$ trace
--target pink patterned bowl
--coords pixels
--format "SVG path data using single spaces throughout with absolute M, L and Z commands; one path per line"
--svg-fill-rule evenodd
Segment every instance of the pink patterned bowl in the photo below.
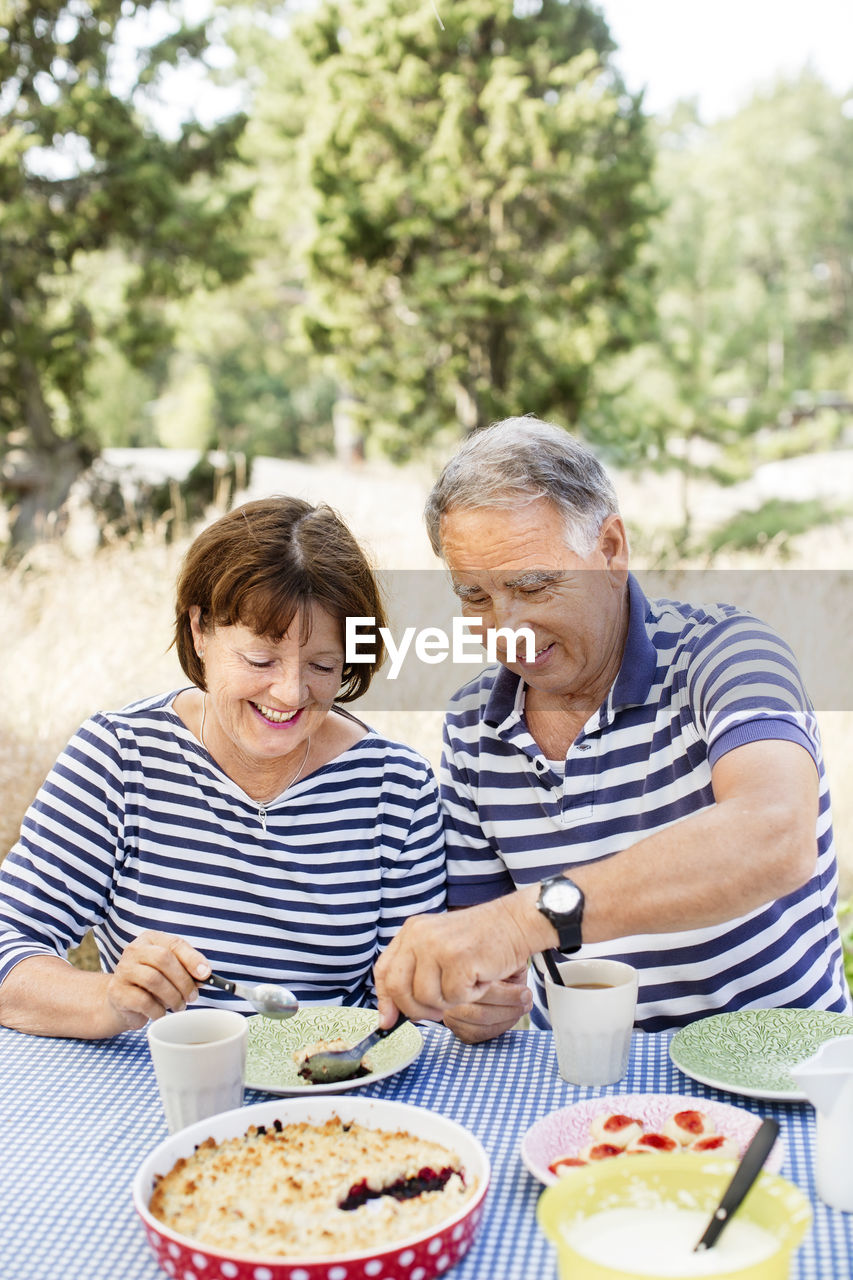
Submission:
M 434 1112 L 406 1104 L 375 1099 L 328 1096 L 294 1100 L 282 1098 L 229 1111 L 194 1124 L 164 1140 L 144 1159 L 132 1184 L 134 1204 L 158 1263 L 173 1280 L 428 1280 L 447 1271 L 468 1252 L 482 1216 L 490 1177 L 488 1157 L 478 1140 L 464 1128 Z M 321 1124 L 336 1114 L 343 1123 L 355 1122 L 376 1129 L 401 1130 L 445 1145 L 458 1154 L 467 1177 L 477 1179 L 477 1192 L 449 1218 L 423 1232 L 372 1251 L 351 1252 L 320 1258 L 251 1257 L 214 1249 L 175 1232 L 150 1214 L 148 1207 L 156 1177 L 166 1174 L 180 1157 L 188 1157 L 199 1143 L 212 1136 L 215 1141 L 242 1135 L 250 1125 L 272 1125 L 276 1119 L 285 1124 L 305 1122 Z
M 592 1140 L 590 1126 L 595 1116 L 619 1113 L 636 1119 L 646 1131 L 660 1131 L 669 1117 L 682 1110 L 696 1110 L 703 1113 L 712 1126 L 711 1132 L 731 1139 L 738 1145 L 738 1154 L 742 1155 L 761 1123 L 761 1116 L 740 1107 L 692 1095 L 664 1094 L 603 1094 L 579 1102 L 546 1115 L 529 1128 L 521 1143 L 521 1159 L 532 1175 L 547 1185 L 557 1184 L 561 1178 L 548 1167 L 561 1156 L 577 1156 Z M 782 1165 L 785 1153 L 781 1140 L 776 1140 L 764 1167 L 768 1172 L 777 1173 Z

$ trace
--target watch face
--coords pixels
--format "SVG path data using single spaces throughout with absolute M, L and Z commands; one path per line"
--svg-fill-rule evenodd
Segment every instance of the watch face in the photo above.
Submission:
M 549 911 L 562 915 L 570 913 L 578 906 L 581 897 L 581 893 L 577 886 L 565 878 L 561 879 L 548 885 L 543 896 L 543 902 Z

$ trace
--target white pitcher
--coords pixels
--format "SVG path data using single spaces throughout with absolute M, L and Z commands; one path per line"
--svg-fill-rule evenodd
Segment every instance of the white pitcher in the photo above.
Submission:
M 812 1057 L 789 1068 L 791 1075 L 817 1111 L 816 1179 L 818 1193 L 824 1202 L 838 1209 L 853 1213 L 853 1035 L 827 1040 Z

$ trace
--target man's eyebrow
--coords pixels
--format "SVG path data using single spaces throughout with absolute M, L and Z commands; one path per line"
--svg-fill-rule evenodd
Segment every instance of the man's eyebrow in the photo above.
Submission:
M 528 571 L 503 581 L 503 588 L 511 590 L 550 585 L 564 579 L 566 575 L 565 570 L 550 570 L 543 569 Z M 462 600 L 471 599 L 484 593 L 483 588 L 475 584 L 465 584 L 452 582 L 453 592 Z
M 457 597 L 463 600 L 472 598 L 479 595 L 483 594 L 481 586 L 475 585 L 468 585 L 456 582 L 452 582 L 452 588 Z
M 566 576 L 564 570 L 533 570 L 504 581 L 504 586 L 509 589 L 515 589 L 533 586 L 546 586 L 560 581 Z

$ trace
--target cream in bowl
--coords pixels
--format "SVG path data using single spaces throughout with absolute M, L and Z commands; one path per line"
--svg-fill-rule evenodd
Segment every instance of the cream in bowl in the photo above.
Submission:
M 712 1250 L 696 1253 L 694 1248 L 708 1224 L 708 1213 L 664 1204 L 653 1208 L 613 1208 L 594 1214 L 566 1231 L 566 1240 L 573 1249 L 589 1260 L 632 1276 L 645 1258 L 653 1274 L 659 1276 L 713 1276 L 753 1266 L 771 1257 L 777 1250 L 777 1240 L 770 1231 L 744 1219 L 734 1218 Z
M 680 1154 L 663 1156 L 649 1155 L 633 1161 L 610 1161 L 584 1166 L 543 1193 L 536 1211 L 540 1225 L 557 1250 L 560 1280 L 613 1280 L 647 1276 L 659 1280 L 688 1280 L 692 1277 L 728 1277 L 732 1280 L 787 1280 L 791 1256 L 808 1229 L 812 1213 L 807 1199 L 791 1182 L 764 1172 L 713 1248 L 699 1253 L 693 1251 L 735 1170 L 736 1161 Z

